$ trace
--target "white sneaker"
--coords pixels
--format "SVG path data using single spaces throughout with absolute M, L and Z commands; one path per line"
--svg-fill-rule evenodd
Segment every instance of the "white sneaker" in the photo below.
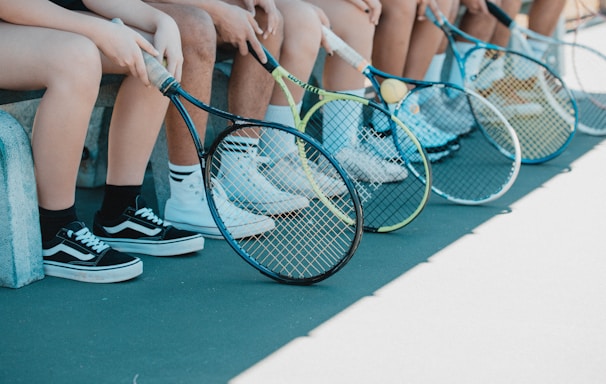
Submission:
M 219 175 L 220 181 L 229 199 L 237 205 L 245 209 L 254 211 L 260 214 L 277 215 L 299 210 L 308 207 L 310 202 L 306 197 L 282 191 L 268 181 L 259 171 L 257 165 L 258 157 L 255 149 L 243 153 L 239 152 L 223 151 Z
M 203 185 L 201 172 L 195 172 L 179 182 L 170 179 L 171 196 L 167 201 L 165 207 L 165 220 L 177 228 L 197 232 L 208 238 L 219 239 L 223 238 L 210 212 Z M 222 220 L 227 229 L 235 239 L 255 236 L 270 231 L 275 228 L 275 222 L 270 218 L 265 216 L 253 214 L 239 208 L 229 201 L 217 180 L 213 180 L 213 192 L 215 196 L 214 200 Z
M 397 149 L 392 136 L 382 136 L 375 134 L 366 135 L 362 144 L 369 152 L 377 155 L 382 159 L 393 162 L 402 159 L 406 159 L 407 161 L 417 163 L 423 161 L 417 148 L 405 133 L 400 129 L 396 134 L 399 147 L 402 153 Z M 430 152 L 426 151 L 426 157 L 431 162 L 436 162 L 451 154 L 451 150 L 445 150 Z
M 373 183 L 383 183 L 398 182 L 404 180 L 408 175 L 408 170 L 404 167 L 398 164 L 387 161 L 372 153 L 363 147 L 354 148 L 346 147 L 338 151 L 334 156 L 350 177 L 358 181 Z
M 319 166 L 311 161 L 307 162 L 310 172 L 309 176 L 305 174 L 301 161 L 297 153 L 290 153 L 280 159 L 270 167 L 263 171 L 263 175 L 274 185 L 282 190 L 291 192 L 297 195 L 304 196 L 309 199 L 317 198 L 319 192 L 327 197 L 331 197 L 341 195 L 348 190 L 342 181 L 329 176 L 322 172 Z M 309 177 L 319 186 L 319 191 L 315 191 L 312 187 Z
M 381 135 L 382 128 L 390 126 L 386 116 L 382 114 L 373 114 L 371 121 L 371 127 L 362 132 L 362 136 L 363 146 L 372 153 L 377 155 L 382 159 L 389 161 L 393 161 L 404 158 L 412 162 L 419 162 L 422 160 L 416 148 L 411 140 L 407 139 L 407 135 L 403 134 L 402 130 L 396 129 L 395 132 L 400 149 L 404 154 L 400 153 L 391 135 Z M 422 120 L 405 117 L 407 119 L 402 121 L 417 138 L 427 153 L 427 157 L 430 161 L 435 162 L 451 154 L 451 150 L 458 150 L 458 141 L 456 136 L 448 134 L 442 133 L 437 129 L 432 127 Z M 421 135 L 425 137 L 424 142 L 419 138 L 418 133 L 421 129 L 412 127 L 425 127 L 425 131 L 431 133 L 435 136 L 443 136 L 446 140 L 439 143 L 440 147 L 424 147 L 429 144 L 428 134 Z M 391 129 L 388 133 L 392 134 Z
M 458 139 L 457 135 L 451 134 L 434 127 L 426 121 L 422 114 L 418 110 L 421 108 L 417 105 L 403 103 L 397 111 L 397 115 L 407 126 L 417 138 L 425 150 L 429 153 L 439 153 L 452 151 L 459 149 Z
M 472 131 L 476 124 L 473 113 L 470 107 L 468 99 L 465 94 L 458 91 L 453 90 L 452 95 L 448 95 L 448 92 L 439 94 L 435 97 L 429 99 L 422 104 L 422 108 L 426 111 L 435 111 L 435 113 L 424 113 L 427 123 L 443 132 L 458 136 L 463 136 Z
M 516 117 L 529 117 L 536 116 L 544 112 L 544 108 L 540 104 L 532 102 L 518 102 L 515 100 L 510 100 L 493 92 L 488 95 L 487 100 L 494 104 L 501 112 L 508 119 Z
M 362 142 L 366 142 L 371 149 L 375 153 L 383 159 L 388 160 L 395 160 L 401 157 L 391 135 L 393 130 L 390 128 L 391 120 L 388 119 L 387 115 L 381 112 L 374 110 L 368 127 L 364 126 L 360 133 Z M 394 109 L 393 104 L 389 109 Z

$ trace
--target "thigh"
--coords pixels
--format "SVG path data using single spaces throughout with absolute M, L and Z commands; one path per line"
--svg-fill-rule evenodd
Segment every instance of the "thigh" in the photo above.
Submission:
M 305 0 L 323 9 L 330 20 L 332 30 L 356 50 L 366 58 L 370 58 L 375 27 L 369 20 L 369 15 L 347 0 Z
M 0 21 L 0 52 L 4 52 L 0 57 L 0 88 L 20 90 L 27 90 L 44 88 L 55 78 L 75 73 L 80 65 L 96 65 L 90 61 L 97 59 L 98 66 L 99 56 L 98 50 L 92 41 L 80 35 L 62 31 L 51 29 L 10 24 Z

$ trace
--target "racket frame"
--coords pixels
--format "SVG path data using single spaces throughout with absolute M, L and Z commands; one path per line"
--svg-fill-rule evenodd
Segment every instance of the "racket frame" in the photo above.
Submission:
M 353 183 L 332 155 L 325 150 L 319 142 L 312 137 L 297 129 L 277 123 L 248 118 L 236 115 L 211 106 L 199 100 L 184 90 L 176 79 L 152 56 L 144 52 L 144 57 L 150 82 L 156 86 L 162 94 L 169 98 L 184 120 L 194 143 L 202 172 L 206 198 L 209 203 L 210 212 L 218 228 L 229 244 L 241 258 L 264 275 L 281 283 L 293 285 L 310 285 L 323 280 L 335 273 L 345 266 L 355 253 L 361 240 L 363 229 L 363 218 L 362 205 Z M 284 131 L 295 136 L 300 144 L 299 156 L 304 156 L 301 149 L 301 141 L 305 141 L 327 158 L 335 169 L 346 186 L 352 202 L 354 217 L 345 217 L 335 211 L 336 207 L 331 204 L 329 198 L 316 190 L 316 194 L 321 201 L 346 224 L 355 228 L 353 238 L 347 251 L 335 266 L 321 274 L 305 278 L 292 278 L 276 272 L 259 263 L 244 250 L 235 240 L 223 222 L 214 201 L 212 187 L 211 168 L 207 165 L 211 164 L 211 156 L 222 142 L 225 137 L 235 130 L 244 127 L 262 127 L 264 126 Z M 214 115 L 232 122 L 232 126 L 221 132 L 215 139 L 207 152 L 193 122 L 181 98 L 194 106 Z M 309 171 L 306 174 L 313 186 L 314 182 Z M 303 165 L 308 159 L 302 159 Z
M 558 74 L 553 69 L 537 59 L 523 52 L 499 46 L 479 39 L 463 31 L 451 23 L 439 9 L 434 11 L 428 7 L 426 14 L 428 18 L 439 28 L 443 31 L 449 43 L 450 47 L 464 83 L 467 75 L 464 63 L 471 54 L 476 50 L 481 49 L 499 52 L 502 54 L 513 54 L 530 61 L 542 68 L 551 76 L 559 82 L 562 90 L 566 92 L 571 103 L 572 113 L 566 112 L 553 97 L 549 91 L 543 91 L 549 104 L 566 123 L 572 126 L 567 138 L 557 150 L 545 156 L 536 158 L 526 158 L 522 152 L 522 164 L 537 164 L 546 162 L 560 155 L 569 145 L 577 129 L 579 120 L 577 103 L 571 92 Z M 463 55 L 458 50 L 455 43 L 455 34 L 469 41 L 476 46 Z M 537 75 L 541 88 L 545 89 L 544 79 Z M 488 0 L 487 4 L 491 4 Z
M 364 106 L 371 106 L 390 116 L 393 127 L 403 129 L 418 150 L 422 158 L 424 177 L 404 159 L 408 169 L 418 178 L 424 182 L 425 186 L 421 202 L 407 219 L 396 224 L 371 227 L 364 225 L 364 230 L 368 232 L 376 232 L 383 233 L 392 232 L 404 227 L 414 220 L 419 215 L 426 205 L 431 194 L 431 166 L 424 150 L 419 141 L 406 125 L 382 105 L 362 97 L 342 92 L 332 92 L 312 85 L 296 77 L 281 65 L 265 47 L 263 48 L 267 61 L 263 63 L 249 43 L 249 53 L 268 71 L 279 86 L 286 97 L 294 119 L 296 128 L 305 133 L 307 125 L 314 113 L 323 105 L 333 101 L 342 100 L 348 100 L 356 102 Z M 288 79 L 292 83 L 304 89 L 319 96 L 320 100 L 316 102 L 305 113 L 302 118 L 297 110 L 295 100 L 284 79 Z
M 526 55 L 531 55 L 532 49 L 529 44 L 525 35 L 530 38 L 547 44 L 551 44 L 561 46 L 567 46 L 573 49 L 583 49 L 597 56 L 606 64 L 606 55 L 593 48 L 586 45 L 575 42 L 568 42 L 564 40 L 544 35 L 524 27 L 519 24 L 498 6 L 490 1 L 486 1 L 489 12 L 502 24 L 508 28 L 511 34 L 511 38 L 518 42 Z M 592 135 L 600 136 L 601 135 L 606 135 L 606 129 L 602 129 L 590 127 L 584 124 L 577 118 L 577 129 L 582 132 Z M 592 100 L 592 103 L 606 112 L 606 105 Z M 583 84 L 579 79 L 577 69 L 573 68 L 579 84 Z M 552 69 L 555 74 L 555 69 L 551 68 L 548 64 L 539 60 L 544 65 Z
M 503 155 L 513 159 L 513 168 L 508 180 L 499 191 L 481 200 L 474 200 L 458 198 L 446 193 L 438 188 L 432 183 L 431 187 L 434 192 L 440 196 L 458 204 L 467 205 L 477 205 L 496 200 L 507 192 L 515 182 L 521 166 L 521 149 L 516 133 L 502 113 L 491 103 L 479 94 L 472 90 L 453 83 L 424 81 L 405 78 L 384 72 L 373 66 L 360 54 L 327 27 L 323 27 L 323 34 L 333 51 L 349 64 L 365 76 L 371 83 L 381 103 L 387 108 L 388 104 L 384 99 L 381 93 L 378 77 L 395 79 L 408 84 L 412 84 L 421 89 L 431 87 L 445 88 L 449 87 L 477 100 L 492 111 L 502 120 L 511 138 L 514 149 L 513 154 L 503 149 L 486 134 L 487 138 Z M 414 91 L 409 91 L 399 103 L 403 103 Z M 400 151 L 398 144 L 394 139 L 394 143 Z

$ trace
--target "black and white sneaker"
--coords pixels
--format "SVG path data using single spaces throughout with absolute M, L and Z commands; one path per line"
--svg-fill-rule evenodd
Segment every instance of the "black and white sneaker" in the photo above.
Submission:
M 113 283 L 132 279 L 142 274 L 143 267 L 140 259 L 117 251 L 94 236 L 82 222 L 75 221 L 60 230 L 52 240 L 43 243 L 43 258 L 45 275 L 93 283 Z
M 155 214 L 151 208 L 145 207 L 145 203 L 142 197 L 138 195 L 135 208 L 129 207 L 118 219 L 111 221 L 101 221 L 98 212 L 95 216 L 93 230 L 94 234 L 118 251 L 145 254 L 155 256 L 175 256 L 194 252 L 204 249 L 204 238 L 199 233 L 178 229 L 166 223 Z

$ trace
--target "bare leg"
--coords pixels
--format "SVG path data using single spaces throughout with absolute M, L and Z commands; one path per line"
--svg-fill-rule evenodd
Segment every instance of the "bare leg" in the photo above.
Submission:
M 154 3 L 153 5 L 167 13 L 176 20 L 181 32 L 182 48 L 184 56 L 184 62 L 181 83 L 185 89 L 195 97 L 206 103 L 210 103 L 213 69 L 216 51 L 216 35 L 213 22 L 209 15 L 198 8 L 169 5 L 169 4 Z M 166 117 L 166 129 L 169 160 L 172 164 L 181 165 L 197 165 L 199 160 L 188 129 L 175 107 L 171 105 L 168 110 Z M 208 113 L 197 108 L 189 108 L 188 111 L 195 125 L 200 139 L 204 140 L 208 118 Z
M 404 77 L 420 80 L 424 78 L 433 57 L 438 51 L 443 37 L 443 32 L 436 28 L 430 20 L 426 20 L 422 21 L 416 20 L 414 26 L 411 37 L 409 52 L 405 66 Z M 452 11 L 452 1 L 448 0 L 438 0 L 438 5 L 444 14 L 450 14 Z
M 409 52 L 410 41 L 416 16 L 416 2 L 410 1 L 387 0 L 382 2 L 382 12 L 380 20 L 375 32 L 374 41 L 374 48 L 372 54 L 372 62 L 374 66 L 383 71 L 394 75 L 403 76 L 405 72 L 405 68 Z
M 244 56 L 237 54 L 235 56 L 228 88 L 228 105 L 230 112 L 242 116 L 261 119 L 263 118 L 274 86 L 274 82 L 272 77 L 257 61 L 252 55 L 248 54 Z M 275 57 L 279 59 L 283 36 L 282 31 L 282 25 L 275 34 L 271 35 L 266 39 L 261 41 L 267 50 Z M 261 25 L 266 25 L 265 18 L 268 15 L 258 8 L 255 17 Z
M 76 180 L 89 121 L 98 92 L 101 70 L 99 51 L 92 41 L 78 35 L 52 30 L 11 25 L 0 22 L 0 49 L 4 52 L 12 52 L 4 58 L 10 61 L 11 65 L 2 65 L 3 69 L 0 73 L 0 87 L 21 90 L 47 88 L 34 119 L 32 142 L 39 206 L 54 211 L 74 206 Z M 70 67 L 64 64 L 71 63 Z
M 566 3 L 566 0 L 551 0 L 547 1 L 543 0 L 534 0 L 531 6 L 528 17 L 529 29 L 541 34 L 548 36 L 551 36 L 554 32 L 562 12 Z
M 298 0 L 275 0 L 278 8 L 282 14 L 285 21 L 284 26 L 284 40 L 280 54 L 280 61 L 281 65 L 298 78 L 304 81 L 308 80 L 312 71 L 319 51 L 321 39 L 321 23 L 314 10 L 307 4 Z M 288 105 L 283 93 L 277 84 L 275 84 L 271 99 L 271 105 Z M 304 92 L 301 87 L 291 84 L 287 84 L 296 102 L 301 102 Z
M 503 47 L 507 47 L 510 37 L 509 28 L 500 23 L 497 23 L 492 37 L 490 41 L 494 44 Z M 502 0 L 501 9 L 513 18 L 518 14 L 521 8 L 521 0 Z
M 493 35 L 497 23 L 496 19 L 489 14 L 479 13 L 473 13 L 467 10 L 461 19 L 459 26 L 460 29 L 481 40 L 488 41 Z M 501 0 L 492 0 L 492 2 L 500 6 L 501 6 Z
M 370 21 L 368 15 L 355 6 L 350 2 L 346 0 L 334 0 L 329 2 L 322 0 L 307 0 L 310 2 L 322 8 L 330 19 L 333 31 L 364 57 L 370 60 L 371 56 L 375 26 Z M 337 56 L 328 56 L 325 61 L 323 80 L 323 84 L 326 89 L 341 91 L 362 89 L 364 86 L 364 77 L 359 72 Z
M 108 145 L 108 163 L 107 184 L 114 185 L 142 185 L 147 164 L 160 129 L 168 106 L 168 100 L 155 88 L 146 87 L 140 80 L 131 76 L 127 76 L 122 83 L 115 102 L 110 127 Z

